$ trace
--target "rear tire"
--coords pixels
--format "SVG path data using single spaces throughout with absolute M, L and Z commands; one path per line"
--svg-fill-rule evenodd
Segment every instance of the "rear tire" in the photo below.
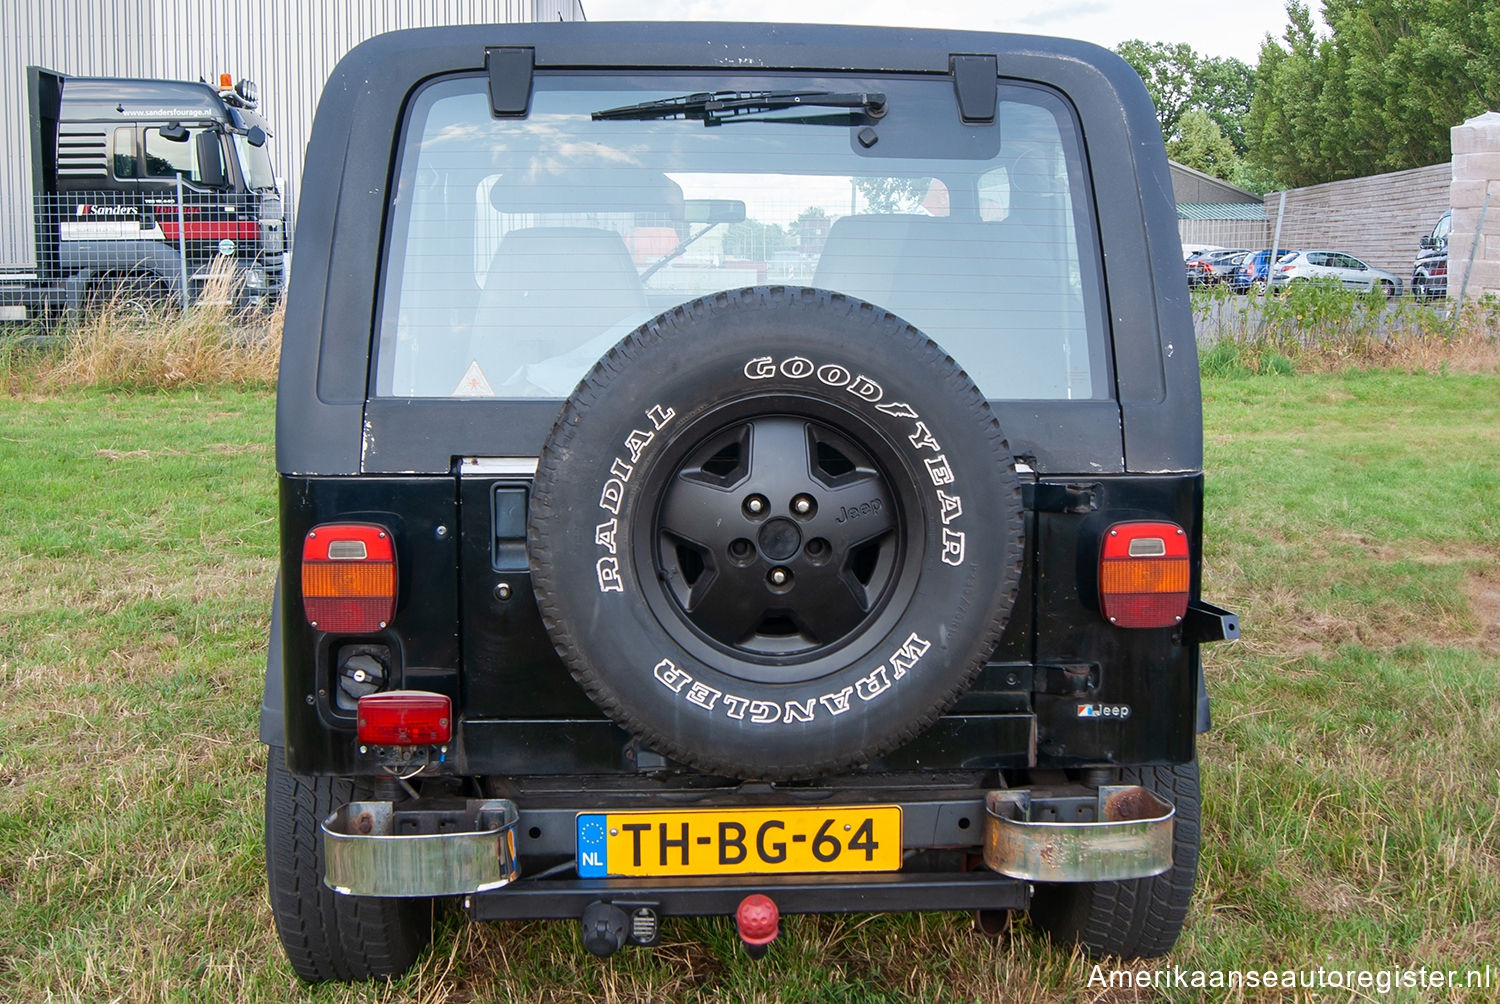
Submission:
M 1170 951 L 1184 927 L 1197 870 L 1200 839 L 1200 790 L 1197 760 L 1177 767 L 1148 767 L 1122 770 L 1119 784 L 1140 784 L 1175 804 L 1173 866 L 1158 876 L 1125 881 L 1067 884 L 1038 884 L 1030 908 L 1031 921 L 1057 942 L 1080 945 L 1090 957 L 1155 958 Z
M 269 899 L 281 944 L 296 974 L 306 981 L 360 981 L 401 976 L 430 941 L 432 900 L 423 899 L 357 897 L 335 893 L 323 883 L 323 842 L 321 822 L 338 807 L 369 796 L 369 783 L 361 779 L 300 776 L 286 770 L 284 749 L 272 746 L 268 749 L 265 830 Z

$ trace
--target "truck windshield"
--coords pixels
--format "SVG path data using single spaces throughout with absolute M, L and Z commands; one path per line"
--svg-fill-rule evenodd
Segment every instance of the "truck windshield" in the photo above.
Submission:
M 234 134 L 234 141 L 246 187 L 251 190 L 271 189 L 275 187 L 275 175 L 270 158 L 268 144 L 257 147 L 250 144 L 244 135 Z
M 694 118 L 596 114 L 706 90 L 702 75 L 537 75 L 531 111 L 525 119 L 493 118 L 483 78 L 450 79 L 427 86 L 410 105 L 390 214 L 373 394 L 403 397 L 564 397 L 610 345 L 655 314 L 715 291 L 769 283 L 821 287 L 870 301 L 904 318 L 945 347 L 992 399 L 1108 398 L 1110 394 L 1096 235 L 1077 126 L 1069 107 L 1049 89 L 1002 83 L 996 123 L 962 124 L 950 80 L 862 75 L 732 75 L 713 80 L 714 91 L 883 95 L 888 99 L 879 117 L 861 113 L 853 124 L 809 127 L 809 118 L 829 110 L 778 106 L 711 126 Z

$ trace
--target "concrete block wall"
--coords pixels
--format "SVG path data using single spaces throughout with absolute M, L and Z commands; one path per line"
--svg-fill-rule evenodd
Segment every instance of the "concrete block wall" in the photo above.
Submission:
M 1452 171 L 1448 162 L 1431 166 L 1287 190 L 1280 245 L 1286 249 L 1321 248 L 1341 250 L 1397 275 L 1408 284 L 1421 237 L 1427 235 L 1448 206 Z M 1274 230 L 1281 192 L 1268 193 L 1263 200 L 1270 230 Z
M 1453 227 L 1449 240 L 1449 270 L 1448 289 L 1450 298 L 1458 297 L 1468 271 L 1468 281 L 1464 296 L 1471 298 L 1487 294 L 1500 295 L 1500 112 L 1486 112 L 1451 129 L 1452 152 L 1450 201 L 1453 213 Z M 1484 215 L 1483 233 L 1479 232 L 1481 212 L 1487 193 L 1490 201 Z M 1471 252 L 1473 256 L 1472 271 L 1467 270 Z

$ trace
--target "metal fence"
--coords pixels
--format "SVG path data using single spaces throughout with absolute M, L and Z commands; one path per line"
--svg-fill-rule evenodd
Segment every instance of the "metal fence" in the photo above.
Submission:
M 152 299 L 177 300 L 185 306 L 198 297 L 216 273 L 231 273 L 246 300 L 273 300 L 284 287 L 285 235 L 280 197 L 240 193 L 205 192 L 179 183 L 145 191 L 100 190 L 71 192 L 35 198 L 37 264 L 35 274 L 38 287 L 55 287 L 57 299 L 110 295 L 121 288 Z

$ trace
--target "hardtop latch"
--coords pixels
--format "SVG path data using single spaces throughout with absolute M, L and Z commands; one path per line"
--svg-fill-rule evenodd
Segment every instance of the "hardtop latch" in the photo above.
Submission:
M 486 49 L 486 65 L 489 77 L 489 92 L 492 111 L 496 116 L 511 117 L 525 117 L 529 112 L 534 66 L 534 49 L 527 47 Z
M 966 124 L 994 123 L 996 117 L 998 62 L 997 56 L 990 54 L 950 54 L 950 63 L 961 120 Z

